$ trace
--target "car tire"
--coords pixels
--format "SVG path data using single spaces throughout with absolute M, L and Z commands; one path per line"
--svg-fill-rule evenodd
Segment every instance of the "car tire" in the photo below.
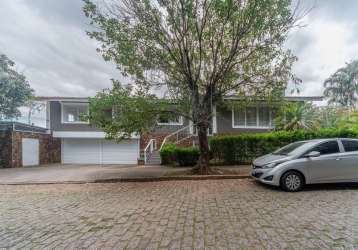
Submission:
M 300 173 L 296 171 L 288 171 L 281 177 L 280 182 L 280 187 L 284 190 L 288 192 L 296 192 L 301 191 L 304 185 L 304 178 L 301 173 Z

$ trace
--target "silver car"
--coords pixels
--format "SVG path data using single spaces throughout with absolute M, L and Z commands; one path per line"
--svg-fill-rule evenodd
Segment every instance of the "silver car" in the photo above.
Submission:
M 280 187 L 287 191 L 293 192 L 301 190 L 305 184 L 322 183 L 358 182 L 358 139 L 345 139 L 319 139 L 295 142 L 277 150 L 271 154 L 265 155 L 254 160 L 252 167 L 252 176 L 257 180 L 263 183 Z

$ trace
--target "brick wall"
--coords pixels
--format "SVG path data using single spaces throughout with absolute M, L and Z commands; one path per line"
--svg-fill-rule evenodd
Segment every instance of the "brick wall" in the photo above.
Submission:
M 158 149 L 159 149 L 164 139 L 168 134 L 156 133 L 154 134 L 147 134 L 141 135 L 140 140 L 140 148 L 142 152 L 147 145 L 148 143 L 151 139 L 156 139 Z
M 17 167 L 22 167 L 22 138 L 31 138 L 39 140 L 39 158 L 40 164 L 61 163 L 61 140 L 53 137 L 49 134 L 34 133 L 28 132 L 8 131 L 0 134 L 1 143 L 0 144 L 1 158 L 3 163 L 2 167 L 14 168 Z
M 168 134 L 162 134 L 157 133 L 153 134 L 146 134 L 141 136 L 140 143 L 140 145 L 141 153 L 147 145 L 150 139 L 156 139 L 158 150 L 160 147 L 164 139 Z M 177 145 L 180 147 L 189 147 L 193 146 L 193 141 L 194 137 L 192 137 L 185 140 L 184 140 L 179 144 Z

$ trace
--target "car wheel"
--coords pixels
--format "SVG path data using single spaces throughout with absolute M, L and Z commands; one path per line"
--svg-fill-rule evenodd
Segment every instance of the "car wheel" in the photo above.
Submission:
M 281 177 L 281 183 L 280 181 L 281 186 L 285 191 L 294 192 L 300 191 L 303 188 L 304 184 L 304 180 L 303 175 L 295 171 L 290 171 L 286 173 Z

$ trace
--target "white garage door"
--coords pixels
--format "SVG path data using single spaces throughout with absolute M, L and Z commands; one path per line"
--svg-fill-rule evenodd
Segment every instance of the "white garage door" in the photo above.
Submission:
M 22 140 L 22 165 L 25 166 L 30 166 L 39 165 L 39 141 L 38 139 L 24 138 Z
M 109 141 L 100 139 L 63 139 L 62 148 L 62 162 L 66 164 L 136 164 L 138 156 L 138 140 L 128 140 L 117 143 L 113 141 Z

